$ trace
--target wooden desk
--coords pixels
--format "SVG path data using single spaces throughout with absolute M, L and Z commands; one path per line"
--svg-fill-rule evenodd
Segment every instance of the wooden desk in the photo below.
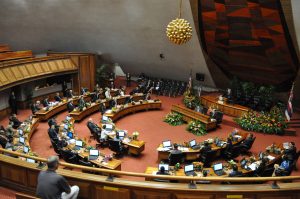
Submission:
M 185 160 L 195 160 L 199 159 L 199 156 L 201 149 L 197 149 L 195 150 L 189 147 L 184 147 L 183 150 L 179 145 L 179 149 L 182 149 L 182 151 L 185 155 Z M 159 162 L 162 160 L 167 160 L 169 156 L 170 152 L 170 150 L 167 151 L 163 150 L 162 145 L 163 144 L 160 144 L 157 149 L 158 153 L 158 157 L 157 162 Z M 221 154 L 222 149 L 223 149 L 227 146 L 225 145 L 222 147 L 217 146 L 215 143 L 212 143 L 211 146 L 212 150 L 215 150 L 216 152 L 216 157 L 220 156 Z M 243 132 L 239 132 L 238 135 L 241 136 L 237 141 L 234 141 L 232 142 L 233 146 L 238 144 L 243 141 L 247 137 L 248 133 Z M 220 137 L 220 140 L 226 141 L 227 140 L 223 138 L 222 140 Z M 173 142 L 176 143 L 182 143 L 182 141 L 178 142 Z
M 104 115 L 112 119 L 113 123 L 114 122 L 128 114 L 143 110 L 143 111 L 147 110 L 146 111 L 154 109 L 161 109 L 161 105 L 162 105 L 161 101 L 155 102 L 153 102 L 143 101 L 142 104 L 138 102 L 133 105 L 134 104 L 127 104 L 122 108 L 117 110 L 116 112 L 112 113 L 105 113 Z
M 189 122 L 193 120 L 197 120 L 201 122 L 205 125 L 206 130 L 211 130 L 216 128 L 217 126 L 217 125 L 216 121 L 211 121 L 210 116 L 195 111 L 185 107 L 182 105 L 172 105 L 171 111 L 179 113 L 183 115 L 183 120 L 187 122 Z
M 213 96 L 201 96 L 201 102 L 204 106 L 208 108 L 211 107 L 218 107 L 216 108 L 224 113 L 224 114 L 235 117 L 240 117 L 248 112 L 249 112 L 250 108 L 235 104 L 229 104 L 225 102 L 223 103 L 225 104 L 218 103 L 218 101 L 217 97 Z

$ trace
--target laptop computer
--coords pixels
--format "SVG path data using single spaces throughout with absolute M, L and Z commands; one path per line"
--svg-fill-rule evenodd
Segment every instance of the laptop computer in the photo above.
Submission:
M 108 121 L 108 117 L 104 115 L 102 117 L 102 122 L 104 122 L 104 123 Z
M 123 140 L 125 136 L 125 132 L 123 131 L 118 131 L 119 137 L 119 139 Z
M 94 150 L 92 148 L 89 152 L 89 160 L 96 160 L 97 159 L 99 155 L 99 151 L 98 150 Z
M 189 142 L 189 146 L 193 149 L 199 149 L 200 148 L 199 144 L 198 146 L 195 139 L 194 139 L 190 141 Z
M 221 163 L 217 163 L 219 164 L 215 164 L 213 165 L 213 169 L 216 175 L 220 176 L 223 175 L 224 171 L 223 173 L 223 164 Z
M 76 140 L 75 143 L 75 147 L 72 149 L 76 150 L 80 150 L 83 146 L 83 141 L 79 140 Z
M 170 140 L 167 140 L 162 142 L 163 148 L 172 148 L 172 145 Z
M 29 151 L 29 147 L 25 146 L 23 148 L 23 153 L 27 154 Z
M 19 137 L 19 145 L 24 145 L 25 143 L 25 138 L 23 137 Z
M 160 172 L 160 168 L 163 167 L 164 167 L 165 172 L 167 173 L 169 170 L 169 164 L 158 164 L 158 169 Z
M 18 132 L 20 136 L 23 136 L 23 130 L 21 129 L 19 129 Z
M 106 124 L 106 126 L 105 130 L 108 131 L 112 131 L 113 129 L 113 125 L 111 124 Z
M 26 161 L 30 163 L 35 163 L 35 160 L 34 159 L 26 158 Z
M 190 165 L 185 165 L 184 168 L 184 172 L 186 176 L 196 176 L 196 174 L 194 170 L 194 165 L 192 164 L 188 164 Z

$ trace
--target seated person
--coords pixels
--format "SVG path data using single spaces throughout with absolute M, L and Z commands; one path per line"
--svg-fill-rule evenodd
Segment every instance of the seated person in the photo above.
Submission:
M 83 111 L 81 110 L 84 110 L 82 109 L 86 107 L 86 103 L 83 97 L 84 96 L 80 96 L 78 103 L 79 110 Z
M 62 99 L 59 94 L 58 91 L 54 97 L 54 100 L 58 102 L 61 102 L 62 100 Z
M 50 129 L 52 125 L 54 125 L 57 132 L 59 131 L 59 125 L 57 123 L 55 118 L 54 117 L 48 120 L 48 125 Z
M 80 95 L 85 95 L 87 91 L 87 89 L 82 87 L 81 88 L 80 93 L 82 94 Z
M 131 94 L 130 96 L 126 98 L 125 103 L 126 104 L 134 102 L 133 101 L 133 96 Z
M 44 99 L 42 103 L 44 107 L 48 107 L 50 104 L 48 100 L 49 100 L 48 97 Z
M 109 107 L 110 109 L 117 106 L 117 102 L 116 98 L 112 98 L 114 99 L 109 100 Z
M 229 177 L 242 177 L 243 173 L 240 171 L 238 171 L 238 166 L 234 164 L 232 167 L 232 171 L 229 173 Z
M 274 170 L 275 168 L 273 175 L 274 176 L 286 176 L 290 175 L 290 174 L 292 170 L 291 166 L 292 166 L 291 162 L 289 161 L 287 156 L 285 155 L 282 156 L 283 160 L 280 165 L 276 164 L 274 166 Z
M 160 175 L 171 175 L 169 173 L 165 171 L 165 167 L 163 166 L 162 165 L 159 169 L 159 171 L 155 174 Z
M 73 98 L 74 96 L 72 90 L 68 90 L 66 93 L 66 97 L 69 98 Z
M 9 144 L 9 140 L 5 135 L 1 134 L 0 135 L 0 146 L 3 146 L 1 147 L 5 149 L 7 145 L 8 142 Z
M 247 149 L 250 149 L 251 145 L 253 142 L 253 140 L 254 138 L 252 133 L 249 133 L 247 137 L 244 141 L 241 142 L 240 147 L 241 149 L 243 147 Z
M 208 152 L 212 150 L 211 145 L 206 141 L 204 141 L 204 145 L 201 149 L 200 151 L 202 155 L 203 153 L 203 155 L 208 153 Z
M 31 104 L 31 108 L 32 114 L 34 114 L 38 111 L 40 110 L 39 104 L 40 106 L 40 101 L 36 101 L 36 102 Z
M 112 97 L 110 91 L 109 87 L 108 89 L 107 87 L 105 93 L 105 98 L 107 99 L 111 99 Z
M 16 116 L 16 114 L 14 114 L 10 117 L 9 121 L 10 119 L 10 123 L 11 121 L 13 125 L 12 127 L 15 129 L 19 128 L 22 123 L 21 120 L 20 122 Z
M 144 100 L 150 100 L 151 98 L 151 92 L 148 92 L 145 96 Z
M 67 104 L 67 108 L 68 112 L 72 112 L 74 110 L 75 106 L 73 104 L 72 100 L 70 99 Z
M 120 86 L 119 93 L 120 96 L 124 96 L 125 94 L 125 88 Z
M 297 154 L 297 150 L 294 142 L 290 142 L 288 148 L 284 149 L 284 152 L 283 150 L 284 155 L 286 155 L 289 161 L 293 162 L 295 159 Z
M 58 143 L 59 139 L 58 136 L 58 132 L 56 130 L 55 125 L 51 125 L 51 126 L 48 130 L 48 134 L 50 139 L 54 141 L 56 143 Z
M 102 133 L 101 132 L 101 129 L 98 125 L 93 122 L 92 118 L 89 118 L 88 123 L 87 121 L 87 126 L 93 135 L 98 134 Z
M 101 114 L 103 115 L 105 113 L 106 109 L 105 103 L 103 102 L 104 103 L 100 103 L 99 108 Z
M 10 122 L 5 130 L 5 136 L 9 139 L 10 143 L 13 139 L 13 135 L 14 136 L 16 130 L 12 127 L 13 123 L 11 121 L 11 124 Z
M 176 144 L 174 144 L 173 148 L 174 149 L 170 151 L 169 156 L 169 161 L 171 166 L 172 164 L 172 166 L 178 163 L 182 163 L 183 159 L 183 153 L 182 151 L 178 149 L 178 145 Z
M 100 99 L 100 93 L 97 91 L 93 93 L 91 97 L 91 101 L 94 102 L 95 102 Z
M 254 176 L 262 176 L 262 175 L 267 168 L 267 165 L 268 161 L 269 161 L 267 157 L 263 157 L 259 165 L 254 172 Z
M 138 85 L 137 87 L 133 89 L 130 93 L 130 95 L 132 95 L 140 92 L 140 89 Z

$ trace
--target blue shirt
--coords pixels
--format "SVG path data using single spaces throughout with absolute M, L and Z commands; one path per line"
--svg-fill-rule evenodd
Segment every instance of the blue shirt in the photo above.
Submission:
M 281 163 L 280 168 L 287 170 L 289 170 L 290 164 L 291 163 L 287 160 L 285 160 Z

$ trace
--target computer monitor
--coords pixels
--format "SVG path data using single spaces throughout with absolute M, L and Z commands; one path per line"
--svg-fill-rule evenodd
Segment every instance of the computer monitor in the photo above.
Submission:
M 192 164 L 188 164 L 190 165 L 185 165 L 184 167 L 184 171 L 185 173 L 189 172 L 194 171 L 194 165 Z
M 242 167 L 243 166 L 244 167 L 245 166 L 247 162 L 246 159 L 242 159 L 240 163 Z
M 67 135 L 71 140 L 73 137 L 73 133 L 72 132 L 68 132 Z
M 68 129 L 68 124 L 64 124 L 64 129 Z
M 120 137 L 125 137 L 125 132 L 124 131 L 120 131 L 118 132 L 119 136 Z
M 29 147 L 25 146 L 23 148 L 23 152 L 26 153 L 30 152 L 29 151 Z
M 113 125 L 111 124 L 106 124 L 106 130 L 111 131 L 113 129 Z
M 35 163 L 35 160 L 33 159 L 27 158 L 26 161 L 30 163 Z
M 23 136 L 23 130 L 21 129 L 19 129 L 18 132 L 20 136 Z
M 190 147 L 194 147 L 196 144 L 196 140 L 194 139 L 189 142 Z
M 23 137 L 19 137 L 19 141 L 21 144 L 25 144 L 25 138 Z
M 92 156 L 99 156 L 99 151 L 94 149 L 92 149 L 89 151 L 89 155 Z
M 223 168 L 223 167 L 222 163 L 220 163 L 213 165 L 214 172 L 215 171 L 222 170 Z
M 164 148 L 165 147 L 171 147 L 171 141 L 169 140 L 164 141 L 162 143 Z
M 104 115 L 102 117 L 102 121 L 108 121 L 108 117 Z
M 75 143 L 76 146 L 81 147 L 83 146 L 83 141 L 79 140 L 76 140 Z
M 169 164 L 160 164 L 158 165 L 158 169 L 159 171 L 161 167 L 165 167 L 164 168 L 165 171 L 169 171 Z

